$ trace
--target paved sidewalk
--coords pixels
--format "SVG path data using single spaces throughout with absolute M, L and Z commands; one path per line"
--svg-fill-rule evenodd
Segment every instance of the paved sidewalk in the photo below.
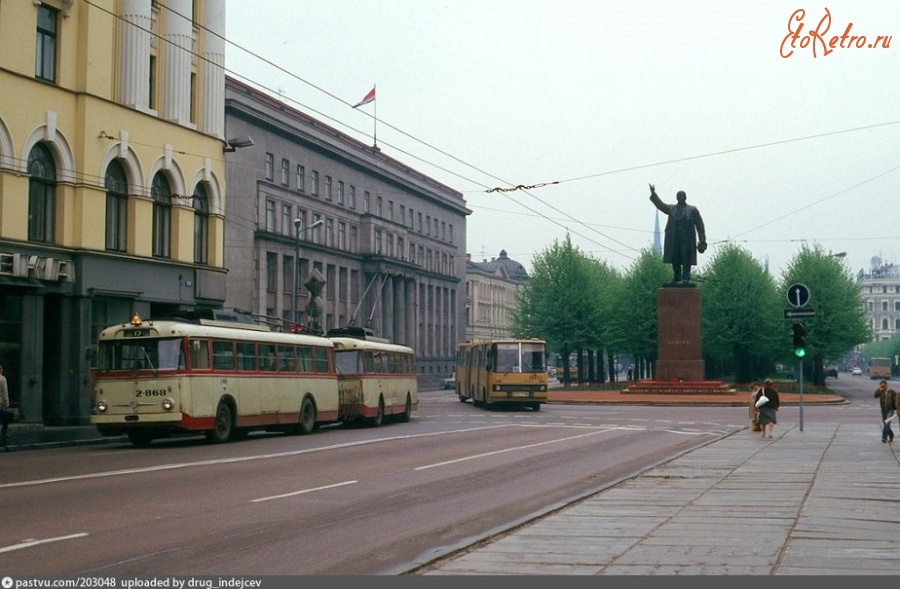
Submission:
M 830 423 L 805 425 L 802 433 L 796 424 L 779 423 L 775 439 L 765 439 L 747 429 L 728 435 L 478 546 L 413 573 L 426 575 L 900 575 L 900 449 L 882 443 L 871 425 Z

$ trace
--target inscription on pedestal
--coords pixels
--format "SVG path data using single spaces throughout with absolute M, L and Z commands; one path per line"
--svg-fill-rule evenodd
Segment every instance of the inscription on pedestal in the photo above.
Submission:
M 658 360 L 656 366 L 656 380 L 667 380 L 702 381 L 705 375 L 705 366 L 702 356 L 700 314 L 700 290 L 695 288 L 661 288 L 658 292 L 659 340 Z

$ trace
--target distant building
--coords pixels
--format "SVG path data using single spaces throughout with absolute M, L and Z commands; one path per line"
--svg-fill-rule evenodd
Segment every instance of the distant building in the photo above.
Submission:
M 527 272 L 522 264 L 509 258 L 505 250 L 501 250 L 499 257 L 479 263 L 471 261 L 471 255 L 467 253 L 466 272 L 466 340 L 470 341 L 504 337 L 509 337 L 512 324 L 512 316 L 517 304 L 517 295 L 528 279 Z
M 857 275 L 857 280 L 862 298 L 866 305 L 867 312 L 873 331 L 873 341 L 886 341 L 900 332 L 900 266 L 893 264 L 884 264 L 878 256 L 872 258 L 871 266 L 868 273 L 861 269 Z

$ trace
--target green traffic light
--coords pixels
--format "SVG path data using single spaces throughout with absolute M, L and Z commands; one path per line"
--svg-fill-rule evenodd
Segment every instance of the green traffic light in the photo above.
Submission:
M 806 352 L 805 348 L 795 348 L 794 350 L 794 354 L 797 358 L 801 358 L 805 357 L 806 353 Z

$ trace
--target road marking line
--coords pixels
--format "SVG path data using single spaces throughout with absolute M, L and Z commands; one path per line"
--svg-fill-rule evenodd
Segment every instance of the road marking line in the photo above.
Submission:
M 77 533 L 68 535 L 40 540 L 32 540 L 9 546 L 0 548 L 0 553 L 9 552 L 34 546 L 54 542 L 68 540 L 83 537 L 88 535 L 88 533 Z
M 250 501 L 253 503 L 290 497 L 317 491 L 329 489 L 359 483 L 355 480 L 333 484 L 309 489 L 308 489 L 272 496 L 253 499 Z

